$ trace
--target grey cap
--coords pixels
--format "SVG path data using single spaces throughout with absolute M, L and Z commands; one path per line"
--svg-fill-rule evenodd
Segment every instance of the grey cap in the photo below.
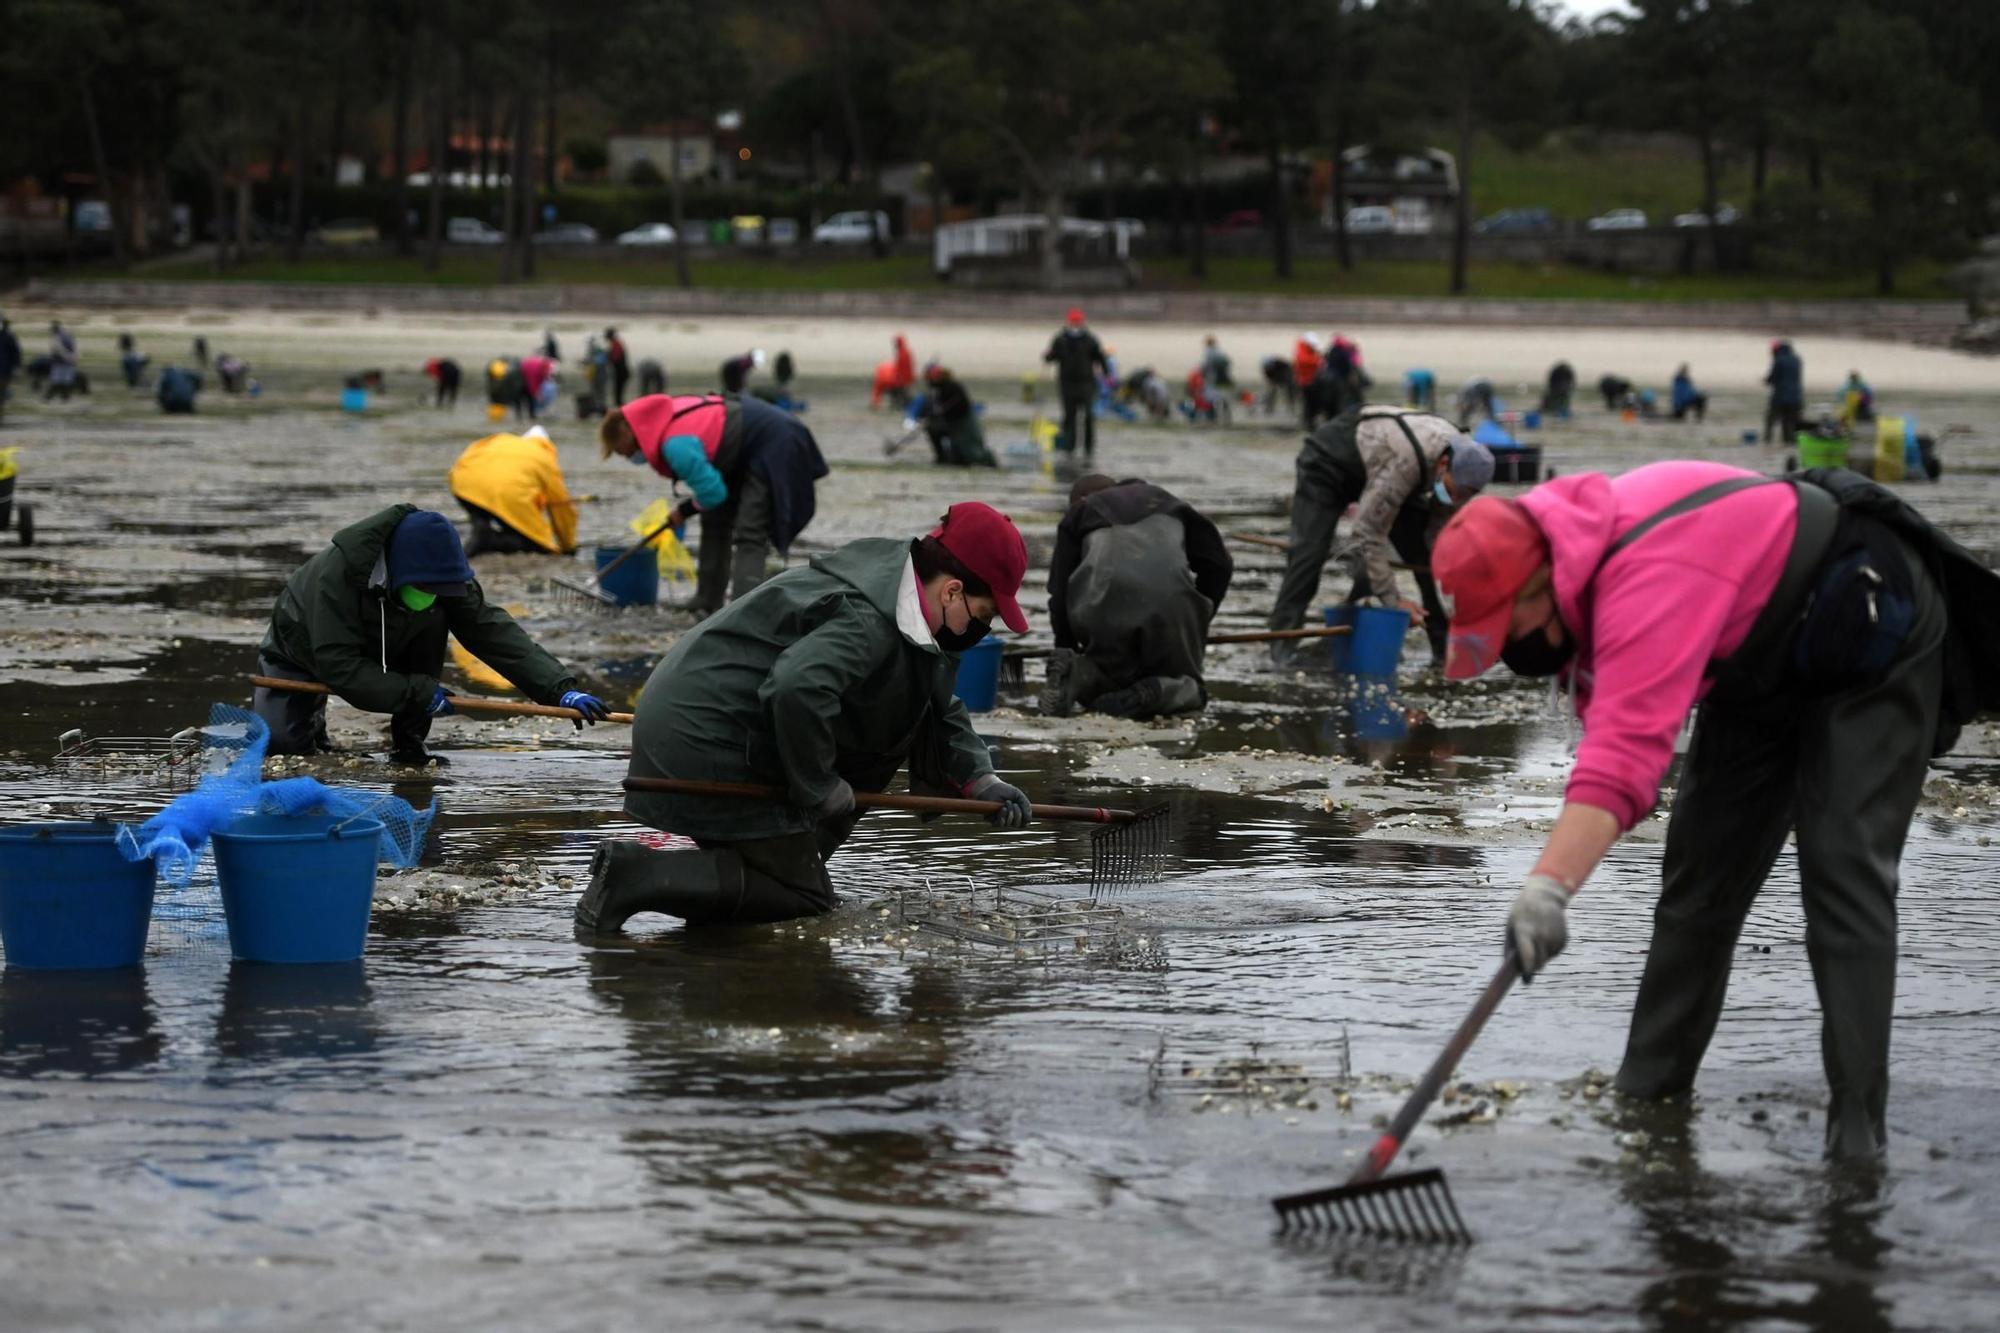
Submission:
M 1451 475 L 1456 488 L 1469 495 L 1481 492 L 1492 480 L 1495 473 L 1495 461 L 1488 447 L 1466 435 L 1460 433 L 1452 442 Z

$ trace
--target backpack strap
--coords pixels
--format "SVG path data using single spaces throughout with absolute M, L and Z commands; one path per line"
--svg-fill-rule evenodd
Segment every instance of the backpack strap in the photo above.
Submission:
M 1593 571 L 1593 577 L 1612 558 L 1664 522 L 1741 491 L 1770 484 L 1787 484 L 1784 479 L 1759 476 L 1745 476 L 1718 481 L 1688 494 L 1645 517 L 1624 532 L 1608 547 Z

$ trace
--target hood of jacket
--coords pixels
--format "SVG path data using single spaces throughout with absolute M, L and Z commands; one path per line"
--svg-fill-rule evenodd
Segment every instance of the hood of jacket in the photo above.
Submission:
M 885 618 L 896 622 L 903 579 L 911 557 L 908 540 L 892 538 L 861 539 L 810 561 L 810 567 L 851 587 Z M 934 642 L 917 646 L 933 653 L 942 653 L 941 649 Z
M 1617 536 L 1617 501 L 1609 478 L 1600 473 L 1574 473 L 1540 485 L 1518 501 L 1539 526 L 1549 543 L 1557 608 L 1568 631 L 1582 642 L 1581 631 L 1587 630 L 1587 618 L 1581 613 L 1584 590 Z
M 405 503 L 391 506 L 336 532 L 329 544 L 340 552 L 349 579 L 359 587 L 378 586 L 386 590 L 388 586 L 387 550 L 391 536 L 406 517 L 419 511 L 420 506 Z

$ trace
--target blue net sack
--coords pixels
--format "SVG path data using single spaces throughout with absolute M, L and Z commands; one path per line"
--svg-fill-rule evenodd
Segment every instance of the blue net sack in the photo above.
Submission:
M 260 776 L 270 737 L 266 723 L 245 709 L 215 704 L 204 732 L 203 776 L 198 785 L 140 826 L 121 826 L 117 844 L 128 860 L 154 859 L 160 884 L 181 889 L 193 883 L 211 835 L 240 816 L 256 813 L 297 815 L 316 811 L 338 816 L 367 815 L 385 824 L 379 855 L 383 862 L 403 870 L 414 866 L 438 809 L 435 800 L 422 812 L 395 796 L 361 789 L 333 788 L 307 776 L 265 783 Z

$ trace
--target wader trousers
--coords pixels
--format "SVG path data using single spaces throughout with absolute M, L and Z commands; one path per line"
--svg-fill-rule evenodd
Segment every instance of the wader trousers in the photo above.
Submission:
M 470 521 L 471 539 L 466 544 L 466 555 L 471 556 L 487 553 L 545 553 L 542 546 L 487 510 L 461 499 L 460 503 L 467 512 Z
M 252 710 L 270 729 L 269 755 L 308 755 L 332 751 L 326 724 L 327 695 L 279 690 L 258 686 L 253 691 Z M 391 754 L 413 759 L 426 754 L 425 743 L 434 719 L 425 707 L 390 715 Z M 421 650 L 390 661 L 390 670 L 437 676 L 442 670 L 445 647 L 441 624 L 435 658 Z M 287 661 L 259 653 L 258 674 L 284 679 L 313 682 L 313 675 Z
M 1914 554 L 1916 619 L 1902 649 L 1878 681 L 1827 697 L 1759 699 L 1733 706 L 1705 702 L 1699 711 L 1666 835 L 1661 898 L 1617 1088 L 1628 1095 L 1659 1098 L 1689 1089 L 1718 1020 L 1741 927 L 1789 832 L 1795 830 L 1808 951 L 1822 1014 L 1822 1057 L 1830 1093 L 1826 1140 L 1829 1156 L 1868 1159 L 1884 1148 L 1889 1044 L 1896 969 L 1898 862 L 1932 754 L 1942 687 L 1943 597 Z
M 725 506 L 701 514 L 701 532 L 697 557 L 696 609 L 706 612 L 718 611 L 728 600 L 742 597 L 764 580 L 768 549 L 771 545 L 773 517 L 769 481 L 754 469 L 746 474 L 738 491 Z
M 692 925 L 763 924 L 822 914 L 834 908 L 837 899 L 824 863 L 850 835 L 855 821 L 852 816 L 820 824 L 814 831 L 739 841 L 701 841 L 699 851 L 660 851 L 630 840 L 605 840 L 593 858 L 592 883 L 578 903 L 577 926 L 587 933 L 614 934 L 636 910 L 675 916 Z
M 1324 565 L 1332 551 L 1338 521 L 1366 486 L 1366 474 L 1350 433 L 1330 449 L 1316 446 L 1311 438 L 1295 465 L 1295 490 L 1293 498 L 1287 562 L 1267 627 L 1274 630 L 1300 628 L 1318 590 Z
M 1061 432 L 1057 441 L 1058 450 L 1066 454 L 1074 454 L 1080 441 L 1085 459 L 1093 458 L 1095 442 L 1094 390 L 1078 395 L 1065 390 L 1061 395 Z

